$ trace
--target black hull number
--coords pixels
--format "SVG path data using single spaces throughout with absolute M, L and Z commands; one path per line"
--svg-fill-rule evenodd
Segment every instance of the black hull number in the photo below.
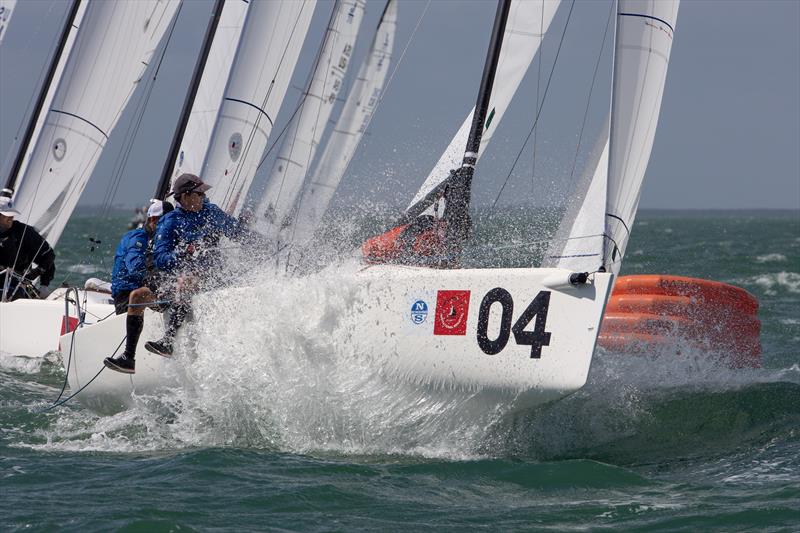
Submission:
M 542 346 L 549 346 L 551 334 L 545 330 L 551 291 L 540 291 L 512 326 L 514 302 L 512 296 L 507 290 L 498 287 L 491 290 L 485 295 L 480 305 L 477 332 L 477 343 L 484 353 L 491 355 L 499 354 L 507 344 L 512 332 L 517 345 L 531 345 L 531 358 L 540 358 Z M 491 306 L 498 302 L 501 307 L 501 317 L 499 334 L 496 339 L 488 339 L 488 325 Z M 524 329 L 533 322 L 533 331 Z

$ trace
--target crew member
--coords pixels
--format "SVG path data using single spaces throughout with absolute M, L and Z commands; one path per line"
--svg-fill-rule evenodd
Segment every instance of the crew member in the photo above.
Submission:
M 40 285 L 38 292 L 40 298 L 46 298 L 50 292 L 49 285 L 55 274 L 55 253 L 48 243 L 33 227 L 13 219 L 21 214 L 13 208 L 11 199 L 5 196 L 0 196 L 0 270 L 7 269 L 5 276 L 0 276 L 0 299 L 11 300 L 28 297 L 27 293 L 19 287 L 20 278 L 27 282 L 32 281 L 38 276 Z M 7 294 L 3 294 L 3 287 L 8 289 Z M 5 283 L 9 276 L 12 276 L 8 284 Z
M 144 227 L 129 231 L 124 234 L 116 250 L 112 275 L 112 294 L 117 314 L 127 313 L 126 326 L 127 333 L 125 350 L 121 355 L 104 359 L 105 367 L 124 373 L 135 373 L 135 352 L 143 326 L 145 304 L 155 301 L 155 280 L 151 273 L 153 268 L 152 259 L 152 240 L 159 219 L 164 213 L 172 210 L 171 204 L 156 199 L 148 208 Z
M 180 206 L 163 217 L 157 228 L 154 246 L 154 264 L 158 270 L 172 277 L 174 292 L 168 297 L 172 300 L 171 311 L 164 337 L 160 340 L 146 342 L 145 348 L 154 353 L 169 357 L 173 351 L 173 339 L 190 310 L 190 299 L 219 267 L 221 261 L 218 246 L 221 235 L 239 241 L 257 238 L 237 221 L 205 198 L 205 193 L 210 187 L 194 174 L 182 174 L 175 182 L 171 193 Z

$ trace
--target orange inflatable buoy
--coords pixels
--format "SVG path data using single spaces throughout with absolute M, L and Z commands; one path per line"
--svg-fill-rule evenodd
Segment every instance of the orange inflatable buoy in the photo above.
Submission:
M 606 308 L 597 344 L 608 350 L 632 353 L 645 353 L 671 346 L 685 346 L 711 352 L 723 356 L 735 367 L 751 367 L 760 366 L 761 347 L 760 342 L 760 322 L 757 317 L 758 303 L 756 298 L 741 288 L 715 281 L 686 277 L 662 275 L 633 275 L 618 278 Z

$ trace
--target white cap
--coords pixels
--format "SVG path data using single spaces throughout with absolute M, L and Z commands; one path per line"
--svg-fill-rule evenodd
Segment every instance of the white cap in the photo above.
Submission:
M 164 214 L 163 203 L 161 200 L 153 200 L 147 211 L 147 217 L 159 217 Z
M 12 217 L 18 216 L 21 214 L 13 208 L 13 204 L 10 198 L 4 196 L 0 196 L 0 212 L 3 216 Z

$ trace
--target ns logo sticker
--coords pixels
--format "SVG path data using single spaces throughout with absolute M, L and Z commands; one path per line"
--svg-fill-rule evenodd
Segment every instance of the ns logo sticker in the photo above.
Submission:
M 411 313 L 411 321 L 415 324 L 420 324 L 424 323 L 427 318 L 428 314 L 428 305 L 425 301 L 421 300 L 417 300 L 412 304 Z

